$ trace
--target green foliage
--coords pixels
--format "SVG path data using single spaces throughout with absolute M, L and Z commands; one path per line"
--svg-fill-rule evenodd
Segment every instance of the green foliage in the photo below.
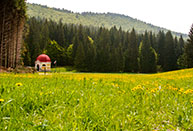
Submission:
M 73 44 L 72 45 L 71 43 L 67 49 L 66 53 L 67 57 L 67 64 L 71 66 L 73 65 Z
M 23 60 L 22 61 L 25 66 L 30 65 L 31 65 L 31 61 L 29 49 L 28 45 L 25 43 L 23 43 L 21 54 L 21 56 Z
M 187 68 L 187 63 L 186 59 L 187 59 L 185 54 L 184 54 L 180 56 L 177 61 L 177 66 L 178 64 L 179 69 Z
M 55 73 L 68 73 L 66 72 L 70 73 L 74 73 L 78 71 L 74 70 L 76 69 L 71 66 L 64 66 L 62 67 L 57 67 L 51 68 L 51 71 Z
M 47 45 L 46 49 L 46 53 L 54 63 L 55 59 L 57 62 L 58 63 L 62 64 L 60 65 L 65 65 L 64 61 L 66 60 L 65 49 L 59 45 L 56 41 L 49 41 L 51 42 Z
M 27 16 L 26 12 L 27 8 L 25 0 L 8 0 L 10 1 L 6 1 L 6 3 L 12 11 L 14 13 L 18 12 L 16 13 L 18 13 L 20 17 L 27 17 Z

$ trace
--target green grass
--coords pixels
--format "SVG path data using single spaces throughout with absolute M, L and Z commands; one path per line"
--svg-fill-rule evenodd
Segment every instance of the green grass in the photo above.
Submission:
M 73 72 L 77 72 L 73 67 L 67 66 L 65 67 L 59 67 L 53 68 L 55 67 L 51 68 L 51 72 L 54 73 L 60 73 Z
M 71 130 L 130 130 L 193 130 L 193 113 L 192 109 L 193 103 L 193 69 L 185 70 L 148 75 L 134 74 L 103 74 L 98 73 L 94 74 L 90 73 L 56 73 L 44 75 L 32 74 L 0 74 L 0 99 L 4 99 L 0 101 L 0 130 Z

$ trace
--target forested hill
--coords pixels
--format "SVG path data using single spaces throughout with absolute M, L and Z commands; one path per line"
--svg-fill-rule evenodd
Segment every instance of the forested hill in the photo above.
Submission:
M 128 16 L 118 14 L 110 13 L 93 13 L 89 12 L 85 13 L 74 13 L 70 11 L 63 9 L 50 8 L 46 6 L 39 5 L 33 4 L 28 4 L 30 3 L 27 4 L 28 8 L 27 13 L 29 17 L 37 17 L 42 18 L 51 19 L 55 21 L 59 21 L 61 19 L 63 23 L 70 23 L 77 24 L 81 24 L 85 26 L 104 27 L 109 29 L 114 26 L 119 27 L 117 28 L 121 27 L 123 30 L 127 31 L 127 30 L 131 31 L 133 27 L 134 27 L 137 32 L 139 33 L 143 33 L 146 31 L 144 30 L 151 31 L 154 33 L 158 33 L 161 30 L 166 31 L 164 32 L 168 31 L 167 29 L 158 27 L 141 21 Z M 179 37 L 181 35 L 185 38 L 187 38 L 187 35 L 185 34 L 174 32 L 172 32 L 172 34 Z

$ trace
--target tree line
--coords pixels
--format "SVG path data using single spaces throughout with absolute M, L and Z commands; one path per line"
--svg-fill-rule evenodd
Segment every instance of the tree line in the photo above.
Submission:
M 23 51 L 22 55 L 24 64 L 25 65 L 33 66 L 37 56 L 43 53 L 47 54 L 51 59 L 53 63 L 57 59 L 57 66 L 71 66 L 75 67 L 78 71 L 91 72 L 132 72 L 153 73 L 159 71 L 168 71 L 188 67 L 186 60 L 187 56 L 184 52 L 186 44 L 181 36 L 181 38 L 173 37 L 170 31 L 166 32 L 161 31 L 157 34 L 152 33 L 147 31 L 143 34 L 139 34 L 133 29 L 130 31 L 123 31 L 121 27 L 118 28 L 114 26 L 110 29 L 108 29 L 101 27 L 96 28 L 96 27 L 71 24 L 63 24 L 61 19 L 58 23 L 51 20 L 34 18 L 30 18 L 26 25 L 27 29 L 24 42 Z

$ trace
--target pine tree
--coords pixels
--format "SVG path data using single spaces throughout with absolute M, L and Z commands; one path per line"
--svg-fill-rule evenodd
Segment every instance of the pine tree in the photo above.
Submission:
M 71 66 L 73 66 L 73 44 L 70 44 L 67 49 L 66 53 L 67 57 L 67 64 Z
M 175 66 L 177 70 L 177 60 L 180 55 L 180 51 L 178 38 L 176 36 L 174 39 L 174 47 L 175 57 L 175 61 L 176 65 Z
M 185 57 L 186 65 L 188 68 L 192 68 L 193 66 L 193 24 L 192 24 L 189 34 L 189 38 L 187 44 L 185 46 Z
M 96 52 L 96 48 L 94 44 L 94 40 L 89 36 L 88 36 L 85 43 L 85 61 L 84 59 L 85 67 L 85 71 L 89 71 L 92 72 L 94 70 L 95 66 Z
M 140 69 L 142 73 L 152 73 L 157 72 L 157 54 L 153 48 L 151 47 L 150 42 L 148 37 L 148 33 L 146 31 L 143 39 L 143 40 L 140 45 L 139 47 L 139 51 L 140 65 Z
M 127 30 L 127 33 L 125 35 L 124 48 L 123 47 L 124 51 L 124 72 L 130 72 L 131 70 L 129 64 L 130 64 L 129 55 L 130 55 L 129 50 L 129 36 L 130 34 Z
M 22 61 L 25 66 L 27 66 L 31 65 L 31 61 L 29 49 L 28 45 L 25 43 L 23 43 L 22 52 L 21 53 Z
M 170 31 L 169 30 L 166 34 L 165 44 L 164 53 L 164 60 L 163 69 L 164 71 L 168 71 L 175 70 L 177 67 L 177 62 L 176 58 L 175 49 L 174 41 L 172 35 Z
M 110 64 L 110 57 L 112 54 L 112 52 L 110 52 L 110 34 L 108 30 L 103 28 L 100 28 L 97 35 L 96 44 L 96 71 L 101 72 L 106 72 L 110 71 L 111 68 L 112 70 L 111 66 L 114 66 Z
M 129 61 L 129 67 L 131 72 L 137 72 L 138 70 L 138 55 L 137 51 L 138 53 L 137 38 L 134 28 L 133 28 L 130 34 L 129 39 L 129 59 L 128 57 Z
M 80 71 L 85 71 L 85 62 L 84 64 L 85 58 L 85 53 L 84 48 L 82 42 L 79 42 L 76 52 L 76 54 L 74 62 L 75 67 Z
M 123 72 L 124 71 L 124 67 L 125 63 L 123 62 L 125 62 L 123 52 L 122 46 L 123 48 L 123 46 L 120 42 L 118 49 L 117 47 L 117 51 L 118 65 L 117 63 L 118 67 L 116 72 Z
M 149 63 L 151 63 L 151 68 L 150 72 L 152 73 L 156 73 L 157 71 L 157 54 L 154 48 L 150 47 L 149 59 Z
M 179 50 L 179 55 L 180 57 L 183 53 L 184 49 L 184 41 L 182 35 L 180 37 L 178 46 Z
M 164 63 L 165 49 L 165 35 L 163 31 L 159 31 L 159 32 L 157 36 L 158 52 L 157 50 L 158 54 L 158 65 L 159 65 L 163 68 Z
M 59 22 L 59 24 L 57 24 L 56 29 L 57 30 L 55 36 L 56 34 L 55 40 L 60 46 L 65 47 L 66 46 L 65 43 L 64 28 L 64 26 L 62 22 L 62 19 L 60 19 Z

